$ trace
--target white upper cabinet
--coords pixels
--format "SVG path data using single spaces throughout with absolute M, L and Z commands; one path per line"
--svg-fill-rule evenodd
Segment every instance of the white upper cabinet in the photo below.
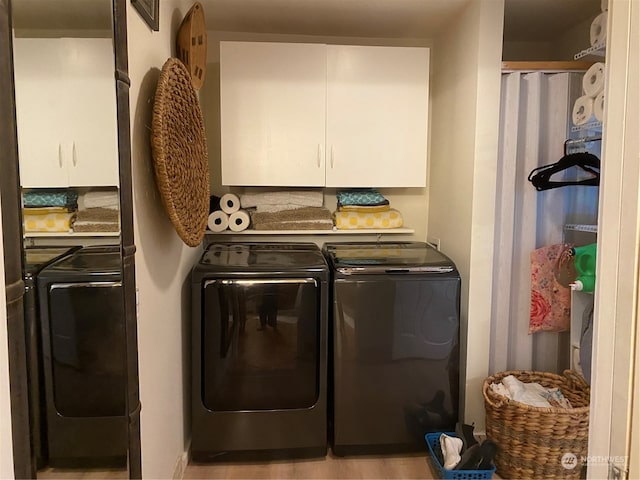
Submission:
M 426 185 L 429 53 L 428 48 L 412 47 L 342 46 L 336 45 L 236 42 L 220 42 L 221 92 L 222 183 L 226 185 L 257 186 L 398 187 L 421 187 Z
M 220 50 L 221 80 L 221 129 L 222 183 L 226 185 L 323 186 L 325 179 L 324 149 L 325 143 L 326 77 L 326 46 L 318 44 L 251 43 L 247 42 L 221 42 Z
M 427 48 L 383 47 L 328 45 L 327 50 L 327 151 L 326 187 L 421 187 L 426 185 L 428 96 L 429 57 Z
M 15 90 L 21 186 L 26 188 L 82 186 L 118 186 L 117 130 L 113 46 L 110 38 L 15 38 L 14 43 Z

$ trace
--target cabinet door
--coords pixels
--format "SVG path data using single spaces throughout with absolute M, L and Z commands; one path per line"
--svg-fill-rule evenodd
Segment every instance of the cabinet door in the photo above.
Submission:
M 97 38 L 85 39 L 67 38 L 62 40 L 64 45 L 64 61 L 67 78 L 66 86 L 61 95 L 64 110 L 70 114 L 65 131 L 65 142 L 68 152 L 69 186 L 115 186 L 119 185 L 118 172 L 116 104 L 113 45 L 111 38 Z
M 64 113 L 58 92 L 63 89 L 64 81 L 62 66 L 61 39 L 46 39 L 14 38 L 14 65 L 16 109 L 20 178 L 22 187 L 68 187 L 68 176 L 66 163 L 67 147 L 62 140 L 62 131 L 65 127 Z
M 332 187 L 421 187 L 426 186 L 429 49 L 416 47 L 385 47 L 328 45 L 327 50 L 327 156 L 326 185 Z
M 239 42 L 220 42 L 221 157 L 222 181 L 224 185 L 267 186 L 322 186 L 325 182 L 325 161 L 326 55 L 325 44 L 302 44 Z

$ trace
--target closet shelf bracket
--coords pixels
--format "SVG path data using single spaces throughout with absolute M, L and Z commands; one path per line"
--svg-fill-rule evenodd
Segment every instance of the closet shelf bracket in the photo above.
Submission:
M 588 55 L 594 55 L 604 57 L 606 54 L 606 42 L 601 42 L 603 43 L 596 44 L 586 49 L 582 50 L 574 55 L 574 61 L 584 57 Z

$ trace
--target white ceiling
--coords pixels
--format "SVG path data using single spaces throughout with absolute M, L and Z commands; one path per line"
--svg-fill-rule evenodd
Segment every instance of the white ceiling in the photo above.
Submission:
M 470 2 L 479 0 L 201 0 L 206 14 L 207 28 L 211 30 L 338 36 L 352 36 L 398 38 L 433 38 Z M 596 15 L 600 10 L 600 0 L 506 0 L 505 17 L 505 40 L 520 40 L 553 39 L 572 26 Z M 12 0 L 13 20 L 15 28 L 82 29 L 109 29 L 111 24 L 110 0 Z M 188 7 L 193 0 L 183 0 Z

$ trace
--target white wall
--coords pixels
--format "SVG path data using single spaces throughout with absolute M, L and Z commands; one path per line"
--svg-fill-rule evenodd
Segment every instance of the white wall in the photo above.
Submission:
M 473 1 L 435 42 L 433 64 L 432 116 L 431 149 L 430 205 L 428 221 L 429 237 L 440 239 L 442 250 L 451 256 L 459 268 L 462 280 L 461 317 L 463 363 L 461 373 L 465 387 L 464 408 L 464 419 L 468 424 L 474 422 L 478 430 L 484 430 L 484 408 L 481 390 L 482 383 L 488 374 L 491 314 L 491 294 L 495 205 L 495 192 L 500 94 L 500 69 L 504 2 L 500 0 Z
M 188 404 L 189 370 L 188 366 L 190 305 L 189 272 L 200 253 L 200 249 L 186 247 L 177 235 L 164 210 L 155 183 L 150 147 L 150 130 L 153 99 L 160 71 L 167 58 L 174 54 L 174 38 L 180 23 L 192 2 L 184 0 L 161 0 L 160 5 L 160 32 L 151 32 L 131 4 L 127 1 L 131 119 L 135 242 L 137 249 L 135 259 L 136 281 L 139 292 L 138 337 L 141 403 L 142 469 L 144 478 L 163 479 L 172 477 L 188 446 L 189 437 L 187 408 Z
M 8 348 L 6 304 L 5 289 L 4 261 L 3 248 L 2 222 L 0 220 L 0 322 L 0 447 L 0 479 L 9 479 L 14 478 L 13 453 L 11 430 L 11 415 L 9 389 Z

